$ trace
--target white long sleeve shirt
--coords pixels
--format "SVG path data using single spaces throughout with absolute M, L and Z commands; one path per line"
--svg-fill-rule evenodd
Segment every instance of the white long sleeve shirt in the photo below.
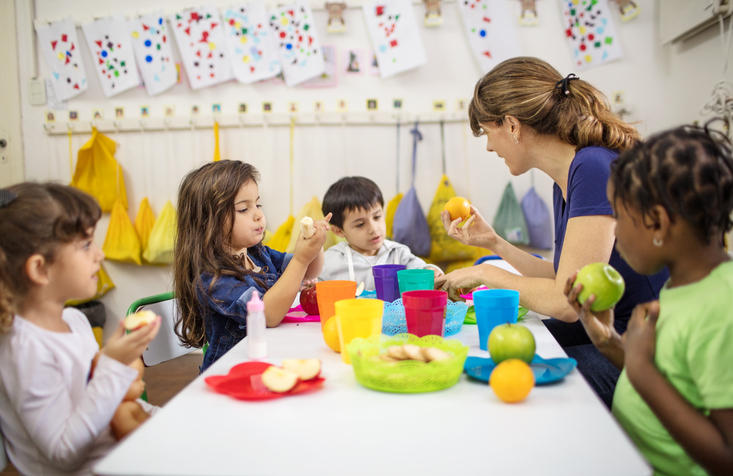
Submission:
M 358 284 L 364 281 L 367 292 L 375 290 L 374 278 L 372 272 L 372 267 L 376 265 L 389 264 L 400 264 L 405 265 L 407 269 L 441 269 L 437 266 L 427 264 L 420 258 L 412 254 L 408 246 L 386 239 L 375 256 L 365 256 L 351 249 L 347 242 L 341 242 L 329 248 L 324 254 L 324 265 L 319 280 L 349 280 L 354 281 Z
M 63 310 L 63 318 L 70 328 L 68 333 L 53 332 L 39 327 L 16 315 L 11 329 L 5 334 L 0 334 L 0 428 L 5 438 L 6 450 L 11 461 L 22 475 L 92 475 L 92 466 L 111 450 L 116 442 L 110 427 L 111 418 L 132 383 L 138 377 L 138 371 L 102 354 L 96 367 L 93 379 L 88 380 L 92 360 L 99 349 L 90 325 L 84 314 L 73 308 Z

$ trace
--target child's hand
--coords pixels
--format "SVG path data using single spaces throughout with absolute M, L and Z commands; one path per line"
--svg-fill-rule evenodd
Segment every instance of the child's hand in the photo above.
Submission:
M 120 321 L 119 325 L 104 347 L 101 352 L 125 365 L 129 365 L 139 358 L 148 345 L 156 336 L 160 328 L 161 319 L 159 315 L 155 321 L 139 329 L 128 334 L 125 334 L 124 321 Z
M 605 311 L 597 312 L 591 311 L 591 306 L 595 301 L 596 295 L 591 295 L 582 306 L 577 299 L 578 295 L 583 289 L 583 285 L 579 284 L 573 287 L 577 274 L 577 270 L 573 275 L 569 277 L 563 291 L 567 297 L 570 304 L 576 312 L 591 340 L 596 346 L 600 348 L 610 343 L 615 335 L 613 309 Z
M 294 258 L 299 260 L 305 265 L 309 265 L 322 251 L 324 245 L 327 238 L 327 232 L 329 228 L 329 222 L 332 215 L 330 212 L 325 218 L 314 223 L 315 234 L 306 240 L 301 234 L 296 242 L 294 253 Z
M 640 304 L 635 307 L 629 320 L 626 331 L 623 336 L 623 342 L 625 354 L 625 363 L 630 379 L 633 379 L 638 369 L 645 365 L 654 363 L 656 331 L 655 327 L 660 311 L 659 300 L 646 303 Z
M 445 210 L 441 212 L 441 218 L 445 229 L 450 237 L 455 239 L 465 245 L 482 247 L 488 249 L 493 249 L 496 243 L 498 236 L 493 228 L 483 218 L 475 207 L 471 205 L 471 215 L 466 221 L 463 227 L 458 227 L 462 219 L 458 218 L 451 222 L 449 212 Z
M 434 277 L 438 277 L 446 275 L 445 274 L 441 269 L 435 268 L 427 268 L 429 269 L 433 269 L 434 273 Z

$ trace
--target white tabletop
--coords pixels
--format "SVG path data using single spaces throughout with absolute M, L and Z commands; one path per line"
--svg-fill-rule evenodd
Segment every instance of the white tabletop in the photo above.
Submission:
M 315 475 L 465 475 L 484 474 L 507 475 L 650 475 L 651 470 L 628 438 L 576 369 L 559 383 L 535 387 L 524 402 L 513 404 L 501 403 L 487 384 L 474 381 L 463 374 L 458 384 L 446 390 L 420 394 L 392 394 L 370 390 L 357 383 L 352 369 L 324 344 L 319 323 L 285 324 L 267 331 L 269 357 L 267 361 L 278 365 L 283 358 L 321 358 L 323 365 L 324 387 L 317 392 L 267 401 L 240 401 L 211 391 L 200 376 L 96 466 L 95 473 L 105 475 Z M 534 313 L 528 313 L 524 322 L 537 339 L 537 353 L 544 358 L 565 357 L 564 353 Z M 225 374 L 234 365 L 246 360 L 246 339 L 215 363 L 203 376 Z M 479 349 L 476 326 L 466 325 L 456 337 L 471 347 L 469 355 L 488 357 L 488 353 Z

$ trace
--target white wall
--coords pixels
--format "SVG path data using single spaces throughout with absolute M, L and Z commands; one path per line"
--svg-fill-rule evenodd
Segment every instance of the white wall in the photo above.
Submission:
M 469 98 L 481 73 L 469 52 L 456 3 L 443 5 L 444 24 L 437 28 L 419 27 L 429 64 L 386 80 L 373 76 L 339 76 L 336 88 L 309 89 L 272 84 L 241 85 L 233 82 L 194 92 L 182 84 L 156 97 L 148 97 L 143 88 L 131 90 L 111 99 L 105 99 L 94 75 L 87 46 L 82 45 L 85 66 L 90 82 L 89 90 L 69 102 L 69 108 L 79 111 L 81 121 L 90 121 L 93 108 L 103 108 L 106 119 L 113 116 L 115 107 L 125 107 L 126 118 L 136 116 L 141 105 L 150 106 L 151 116 L 162 116 L 164 106 L 175 105 L 177 114 L 186 116 L 195 103 L 205 115 L 213 103 L 222 103 L 222 113 L 235 113 L 238 103 L 247 102 L 250 109 L 259 110 L 263 101 L 272 101 L 275 112 L 285 112 L 288 101 L 297 101 L 303 111 L 310 111 L 315 100 L 324 100 L 327 111 L 334 111 L 337 99 L 348 99 L 350 111 L 364 111 L 367 98 L 379 98 L 380 111 L 390 110 L 392 98 L 403 98 L 405 110 L 414 113 L 431 111 L 433 100 L 445 99 L 448 111 L 454 111 L 456 100 Z M 538 0 L 540 26 L 518 28 L 522 52 L 549 61 L 563 74 L 575 72 L 609 95 L 622 90 L 633 113 L 625 119 L 638 122 L 643 135 L 699 118 L 698 110 L 705 102 L 722 73 L 721 45 L 716 29 L 710 29 L 681 45 L 659 46 L 656 1 L 638 0 L 643 12 L 635 19 L 624 24 L 614 11 L 614 18 L 625 56 L 622 60 L 585 71 L 574 71 L 561 25 L 560 0 Z M 396 192 L 396 135 L 394 126 L 321 126 L 295 128 L 295 212 L 314 195 L 321 199 L 330 183 L 345 175 L 365 175 L 377 181 L 388 201 Z M 211 159 L 214 139 L 210 130 L 111 134 L 119 144 L 117 157 L 124 168 L 132 218 L 142 198 L 148 196 L 157 214 L 167 200 L 174 200 L 179 179 L 190 169 Z M 531 185 L 530 175 L 511 177 L 501 160 L 485 151 L 485 140 L 473 138 L 465 122 L 445 125 L 445 136 L 448 173 L 458 194 L 468 197 L 491 220 L 496 210 L 505 184 L 510 179 L 520 200 Z M 288 216 L 289 130 L 285 127 L 223 129 L 221 156 L 255 163 L 262 175 L 260 190 L 271 231 Z M 26 179 L 70 181 L 69 148 L 67 136 L 47 136 L 43 129 L 45 107 L 31 107 L 26 99 L 33 55 L 29 0 L 16 0 Z M 106 268 L 119 288 L 106 295 L 109 330 L 134 299 L 170 289 L 170 270 L 165 267 L 143 267 L 107 262 Z M 171 0 L 114 2 L 110 0 L 35 0 L 36 18 L 57 19 L 68 14 L 84 21 L 120 10 L 129 15 L 161 8 L 168 13 L 193 3 Z M 419 147 L 419 166 L 415 184 L 423 207 L 427 211 L 441 175 L 441 144 L 438 124 L 421 125 L 424 140 Z M 326 11 L 315 11 L 317 29 L 322 43 L 337 46 L 339 58 L 345 48 L 371 49 L 360 9 L 349 9 L 344 13 L 348 31 L 343 34 L 326 34 Z M 403 126 L 400 146 L 399 179 L 401 193 L 409 187 L 411 140 L 408 129 Z M 552 181 L 538 172 L 534 180 L 541 196 L 551 207 Z M 90 136 L 75 135 L 72 140 L 74 154 Z M 104 217 L 97 230 L 98 243 L 103 243 L 108 216 Z M 519 16 L 519 2 L 507 0 L 514 15 Z M 48 76 L 42 58 L 38 58 L 42 78 Z M 416 4 L 417 17 L 422 18 L 425 7 Z M 229 2 L 215 1 L 222 10 Z

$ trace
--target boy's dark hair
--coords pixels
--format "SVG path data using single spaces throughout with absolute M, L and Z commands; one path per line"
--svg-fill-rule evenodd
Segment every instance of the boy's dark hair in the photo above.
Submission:
M 333 214 L 329 224 L 342 228 L 345 212 L 359 210 L 357 209 L 367 210 L 379 204 L 384 208 L 384 200 L 380 189 L 373 181 L 365 177 L 361 177 L 355 176 L 342 178 L 330 186 L 324 197 L 322 205 L 322 210 L 325 216 L 329 213 Z
M 678 217 L 689 223 L 697 232 L 700 239 L 707 243 L 714 237 L 722 241 L 724 233 L 731 229 L 731 212 L 733 208 L 733 159 L 731 155 L 731 143 L 725 135 L 709 128 L 714 118 L 703 127 L 686 125 L 656 134 L 624 151 L 612 164 L 610 179 L 614 189 L 613 201 L 620 200 L 626 206 L 631 206 L 640 210 L 645 222 L 652 207 L 658 204 L 664 208 L 673 222 Z
M 86 239 L 91 237 L 89 230 L 95 226 L 101 215 L 101 209 L 94 198 L 81 190 L 61 184 L 25 182 L 7 187 L 4 192 L 15 198 L 0 207 L 0 332 L 4 332 L 12 326 L 13 314 L 17 312 L 32 284 L 24 269 L 25 264 L 32 255 L 41 254 L 48 263 L 53 263 L 60 246 L 70 243 L 77 239 Z

